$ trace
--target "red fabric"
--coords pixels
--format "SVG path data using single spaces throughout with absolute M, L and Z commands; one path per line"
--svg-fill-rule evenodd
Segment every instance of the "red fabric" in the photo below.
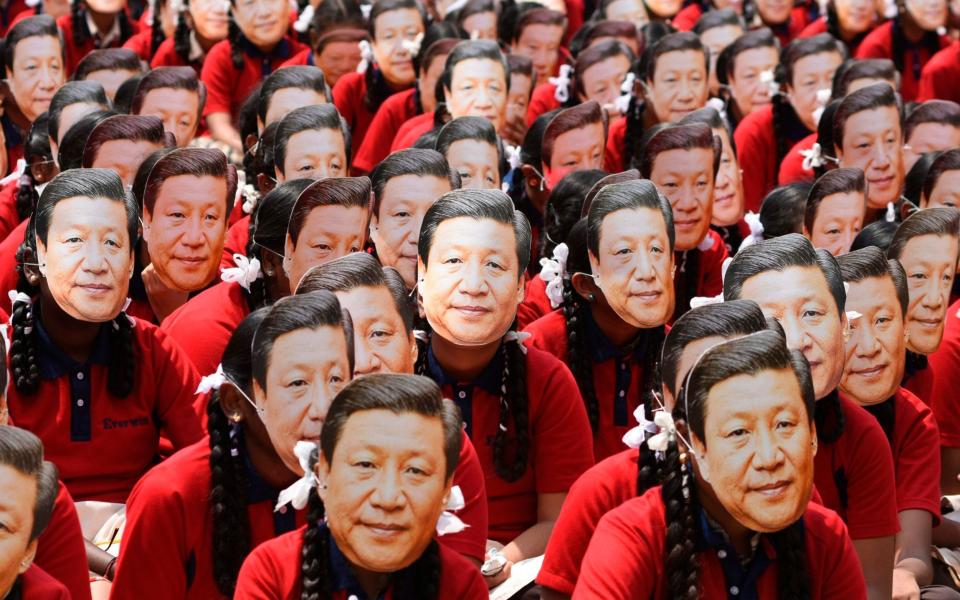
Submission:
M 785 27 L 778 27 L 772 28 L 774 33 L 781 43 L 781 47 L 785 47 L 789 42 L 798 37 L 808 24 L 809 20 L 809 12 L 806 6 L 801 5 L 794 8 L 791 12 L 790 18 Z
M 699 252 L 700 256 L 697 290 L 697 296 L 713 297 L 721 294 L 723 290 L 722 269 L 723 262 L 728 256 L 727 248 L 719 234 L 712 229 L 708 229 L 707 235 L 712 241 L 710 248 L 706 251 L 695 249 L 687 252 Z M 675 254 L 675 262 L 678 266 L 682 264 L 682 252 L 678 251 Z M 675 276 L 675 289 L 680 283 L 680 279 Z M 674 290 L 679 293 L 679 289 Z
M 401 126 L 393 140 L 390 150 L 392 152 L 412 147 L 419 137 L 433 129 L 434 111 L 427 113 L 423 113 L 412 118 Z
M 913 509 L 928 511 L 933 517 L 934 527 L 940 522 L 940 468 L 939 433 L 932 411 L 918 398 L 908 390 L 899 388 L 895 396 L 894 433 L 892 447 L 896 477 L 896 499 L 898 512 Z
M 596 526 L 605 514 L 637 495 L 637 468 L 638 450 L 626 449 L 599 462 L 583 474 L 570 489 L 547 545 L 544 561 L 537 578 L 537 583 L 567 595 L 572 594 L 580 573 L 580 565 Z
M 636 424 L 632 414 L 639 404 L 643 379 L 642 362 L 632 358 L 623 363 L 630 366 L 630 384 L 625 396 L 627 400 L 626 423 L 615 424 L 614 406 L 617 393 L 617 378 L 618 360 L 611 358 L 599 363 L 591 360 L 594 392 L 598 401 L 599 415 L 598 429 L 593 435 L 593 449 L 595 459 L 599 461 L 623 451 L 626 447 L 622 440 L 623 435 Z M 554 311 L 532 323 L 524 330 L 532 334 L 530 345 L 551 354 L 560 360 L 566 362 L 568 350 L 568 336 L 565 315 L 559 311 Z M 580 341 L 581 352 L 588 351 Z
M 368 109 L 364 99 L 367 89 L 364 73 L 353 72 L 343 75 L 337 82 L 332 91 L 334 104 L 347 122 L 351 131 L 352 157 L 356 157 L 359 149 L 362 145 L 375 113 Z
M 0 190 L 0 239 L 5 239 L 21 222 L 16 206 L 17 195 L 19 190 L 19 183 L 16 179 L 3 186 Z
M 171 37 L 163 41 L 158 48 L 150 63 L 151 68 L 178 66 L 193 66 L 197 72 L 198 76 L 200 75 L 200 69 L 195 65 L 190 65 L 177 54 L 174 48 L 174 41 Z
M 312 49 L 309 47 L 305 47 L 283 63 L 282 63 L 281 67 L 294 66 L 310 65 L 310 58 L 312 54 Z
M 178 449 L 198 440 L 202 435 L 198 418 L 191 405 L 199 379 L 197 372 L 177 345 L 154 325 L 135 318 L 133 340 L 137 356 L 134 388 L 127 398 L 114 397 L 107 389 L 107 366 L 93 363 L 90 367 L 92 397 L 91 440 L 82 442 L 71 441 L 71 392 L 67 374 L 55 380 L 40 379 L 37 394 L 24 396 L 11 385 L 8 391 L 9 412 L 17 425 L 36 434 L 44 443 L 46 459 L 55 463 L 72 495 L 79 500 L 97 500 L 123 503 L 136 482 L 152 465 L 158 453 L 158 442 L 161 428 Z
M 162 330 L 183 349 L 183 353 L 202 375 L 214 373 L 221 361 L 223 352 L 234 330 L 250 312 L 249 304 L 244 290 L 237 282 L 220 282 L 205 290 L 190 300 L 167 317 L 162 324 Z
M 580 576 L 573 599 L 667 598 L 664 577 L 665 538 L 666 532 L 665 509 L 660 486 L 648 490 L 643 496 L 626 502 L 603 517 L 598 525 L 582 562 Z M 835 513 L 814 503 L 809 503 L 803 517 L 811 598 L 866 598 L 866 589 L 859 562 L 844 524 Z M 724 574 L 714 550 L 708 549 L 697 553 L 700 569 L 700 590 L 702 598 L 727 598 L 728 591 Z M 775 561 L 760 575 L 757 585 L 758 598 L 777 599 L 777 569 Z
M 766 105 L 746 116 L 739 124 L 734 133 L 739 165 L 744 165 L 742 176 L 746 211 L 758 212 L 764 196 L 775 187 L 778 166 L 776 161 L 777 147 L 774 132 L 772 105 Z
M 444 535 L 438 539 L 442 545 L 461 554 L 482 562 L 486 551 L 486 536 L 489 520 L 483 469 L 473 444 L 464 432 L 462 436 L 462 444 L 457 466 L 453 476 L 453 484 L 459 486 L 464 497 L 465 507 L 456 512 L 457 517 L 470 526 L 461 532 Z
M 928 357 L 929 364 L 927 368 L 913 375 L 907 382 L 905 387 L 927 404 L 932 410 L 939 429 L 941 446 L 955 448 L 960 446 L 960 411 L 957 406 L 956 376 L 960 369 L 960 300 L 948 308 L 945 323 L 944 335 L 939 349 Z
M 274 51 L 264 69 L 264 60 L 251 56 L 248 52 L 243 53 L 243 68 L 239 70 L 235 69 L 232 62 L 230 40 L 223 40 L 214 45 L 207 54 L 201 72 L 201 79 L 207 87 L 207 97 L 203 117 L 213 113 L 227 113 L 235 120 L 240 107 L 250 93 L 262 80 L 266 75 L 280 67 L 282 63 L 294 54 L 301 51 L 305 46 L 288 35 Z M 281 53 L 280 48 L 289 47 L 289 53 Z
M 888 21 L 870 32 L 864 39 L 854 56 L 859 59 L 872 58 L 880 58 L 893 59 L 892 36 L 893 21 Z M 917 97 L 919 90 L 919 81 L 914 72 L 914 52 L 908 50 L 903 57 L 903 68 L 900 73 L 901 74 L 900 93 L 904 102 L 914 101 Z M 932 54 L 924 47 L 919 47 L 918 52 L 921 69 L 932 58 Z M 940 37 L 941 48 L 946 47 L 949 42 L 945 35 Z
M 32 600 L 71 600 L 71 593 L 64 585 L 45 572 L 38 566 L 32 565 L 19 577 L 21 598 Z
M 590 426 L 576 383 L 564 363 L 547 353 L 534 348 L 527 348 L 526 364 L 530 446 L 527 470 L 517 481 L 508 483 L 497 475 L 493 463 L 493 441 L 498 430 L 499 416 L 499 396 L 494 396 L 478 385 L 473 386 L 471 419 L 472 425 L 471 438 L 484 471 L 488 503 L 489 525 L 488 537 L 505 544 L 537 522 L 537 495 L 544 493 L 565 493 L 577 478 L 593 464 Z M 451 385 L 443 385 L 444 397 L 456 399 Z
M 10 232 L 0 245 L 0 290 L 9 290 L 16 289 L 18 278 L 16 270 L 16 250 L 23 243 L 27 226 L 30 220 L 24 220 Z M 4 293 L 0 293 L 0 310 L 9 315 L 12 307 L 9 297 Z
M 74 35 L 72 14 L 67 14 L 57 19 L 57 24 L 63 35 L 65 58 L 65 72 L 68 77 L 73 75 L 80 60 L 96 48 L 96 33 L 94 32 L 89 36 L 85 43 L 81 45 L 76 42 Z M 133 35 L 137 34 L 140 30 L 140 24 L 129 18 L 131 30 Z M 120 47 L 126 40 L 117 38 L 109 47 Z
M 38 540 L 38 545 L 34 563 L 55 579 L 66 586 L 74 600 L 90 600 L 91 596 L 85 545 L 79 520 L 73 500 L 65 485 L 61 481 L 55 501 L 51 520 Z
M 239 600 L 296 600 L 300 598 L 302 586 L 301 575 L 301 554 L 303 543 L 304 527 L 264 543 L 252 552 L 244 562 L 239 575 L 235 597 Z M 441 544 L 439 548 L 440 567 L 439 598 L 471 600 L 485 600 L 489 597 L 487 588 L 477 568 L 460 555 Z M 334 600 L 347 600 L 346 591 L 337 591 L 331 595 Z M 389 588 L 383 599 L 391 600 L 392 594 Z
M 246 255 L 247 246 L 249 242 L 249 228 L 250 216 L 246 215 L 228 228 L 223 251 L 220 268 L 231 268 L 236 266 L 233 259 L 233 254 L 239 254 Z
M 373 117 L 361 146 L 354 140 L 354 148 L 359 148 L 354 154 L 352 166 L 354 172 L 358 174 L 370 173 L 374 167 L 386 158 L 390 153 L 390 146 L 401 126 L 417 115 L 417 107 L 415 103 L 415 97 L 416 87 L 392 95 L 381 105 Z
M 538 319 L 554 311 L 546 294 L 546 283 L 538 276 L 534 276 L 529 279 L 526 285 L 524 300 L 518 307 L 517 314 L 518 327 L 522 329 L 526 327 Z
M 671 25 L 679 31 L 691 31 L 703 13 L 702 7 L 699 2 L 694 2 L 679 11 L 671 21 Z
M 2 174 L 6 176 L 14 171 L 19 160 L 24 158 L 24 151 L 23 144 L 12 145 L 14 146 L 8 145 L 6 147 L 7 158 L 8 162 L 7 167 L 7 172 Z
M 23 18 L 18 18 L 24 13 L 28 13 L 35 14 L 35 8 L 28 7 L 25 0 L 12 0 L 6 3 L 0 11 L 0 37 L 6 36 L 10 27 Z
M 31 16 L 36 16 L 37 14 L 35 6 L 34 8 L 26 8 L 18 12 L 12 19 L 7 30 L 11 27 L 15 25 L 19 22 Z M 6 35 L 6 29 L 5 31 L 0 35 Z M 17 0 L 16 4 L 20 4 L 20 0 Z
M 788 152 L 780 164 L 777 180 L 777 185 L 782 186 L 793 183 L 799 183 L 803 182 L 812 183 L 815 179 L 815 172 L 811 169 L 803 169 L 804 156 L 799 152 L 810 150 L 817 141 L 818 137 L 816 133 L 812 133 L 792 147 Z
M 149 63 L 151 59 L 152 33 L 152 26 L 144 26 L 139 32 L 132 36 L 121 47 L 132 50 L 137 53 L 141 60 Z
M 624 159 L 625 139 L 627 120 L 625 117 L 619 117 L 611 122 L 608 131 L 605 153 L 604 168 L 608 173 L 617 173 L 625 171 L 629 166 L 624 164 Z
M 828 31 L 826 17 L 822 16 L 809 23 L 798 35 L 797 38 L 803 38 L 812 37 Z
M 923 68 L 918 88 L 917 101 L 923 101 L 934 99 L 949 100 L 960 103 L 960 62 L 960 41 L 957 41 L 933 56 Z
M 585 9 L 583 0 L 564 0 L 567 18 L 567 25 L 563 40 L 563 46 L 567 49 L 572 38 L 580 29 L 584 22 L 584 15 Z
M 557 86 L 550 82 L 538 85 L 534 89 L 531 96 L 526 117 L 526 124 L 529 128 L 540 115 L 561 107 L 561 103 L 556 99 L 555 95 Z M 568 93 L 574 93 L 571 88 Z M 540 165 L 536 166 L 540 171 Z
M 205 438 L 179 452 L 147 473 L 134 488 L 127 503 L 127 524 L 111 593 L 112 598 L 207 600 L 226 599 L 217 589 L 213 569 L 213 523 L 209 440 Z M 274 501 L 267 500 L 246 505 L 250 528 L 251 549 L 276 536 L 273 514 Z M 306 513 L 297 510 L 297 527 L 305 523 Z M 186 565 L 192 561 L 192 580 L 188 583 Z
M 894 466 L 890 446 L 882 429 L 874 417 L 841 393 L 839 401 L 845 420 L 843 433 L 835 443 L 820 442 L 815 459 L 815 484 L 822 497 L 824 506 L 836 511 L 847 522 L 853 540 L 895 535 L 899 530 L 895 495 L 888 492 L 895 489 Z M 842 471 L 846 484 L 847 506 L 842 505 L 836 477 Z

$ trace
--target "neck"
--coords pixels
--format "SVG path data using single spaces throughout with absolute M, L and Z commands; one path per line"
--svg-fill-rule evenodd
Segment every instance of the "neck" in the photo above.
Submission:
M 248 457 L 254 469 L 267 485 L 275 489 L 284 489 L 295 482 L 300 477 L 288 469 L 276 452 L 264 429 L 263 435 L 256 435 L 254 431 L 257 427 L 248 422 L 244 426 L 244 447 Z
M 910 15 L 908 11 L 905 11 L 899 22 L 905 37 L 909 41 L 913 43 L 919 42 L 923 37 L 926 32 L 918 25 Z
M 93 351 L 95 340 L 100 328 L 101 324 L 78 320 L 69 315 L 47 294 L 41 294 L 39 299 L 41 311 L 40 318 L 44 328 L 53 343 L 73 360 L 82 364 L 88 360 Z
M 710 519 L 719 524 L 728 536 L 737 552 L 742 557 L 748 556 L 751 551 L 751 538 L 755 533 L 735 520 L 719 501 L 711 486 L 698 477 L 696 483 L 698 500 Z
M 112 13 L 100 13 L 87 7 L 87 9 L 95 24 L 100 35 L 105 35 L 109 32 L 113 25 L 116 15 Z
M 204 51 L 205 53 L 209 51 L 211 47 L 217 43 L 217 40 L 211 40 L 202 36 L 194 29 L 193 34 L 197 42 Z
M 597 300 L 589 304 L 591 315 L 601 332 L 618 348 L 622 348 L 635 340 L 641 329 L 633 326 L 625 322 L 614 312 L 607 306 L 603 305 Z
M 500 339 L 482 346 L 459 346 L 434 333 L 431 337 L 431 348 L 437 361 L 445 372 L 462 381 L 472 381 L 479 376 L 494 357 L 501 343 Z
M 370 571 L 351 565 L 357 580 L 368 598 L 378 598 L 383 590 L 387 587 L 391 574 L 387 573 L 379 573 Z

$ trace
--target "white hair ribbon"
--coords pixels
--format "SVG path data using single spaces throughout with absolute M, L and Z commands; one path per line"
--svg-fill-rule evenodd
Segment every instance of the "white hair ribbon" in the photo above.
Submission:
M 507 159 L 511 170 L 517 169 L 522 166 L 521 149 L 520 145 L 514 146 L 506 143 Z
M 712 108 L 717 111 L 720 117 L 726 121 L 727 117 L 726 108 L 726 102 L 720 98 L 712 97 L 707 101 L 706 106 Z
M 356 71 L 359 73 L 365 73 L 374 60 L 372 49 L 369 40 L 361 40 L 358 44 L 361 55 L 361 60 L 357 67 Z
M 669 442 L 670 437 L 678 435 L 672 415 L 665 410 L 657 410 L 654 414 L 654 423 L 658 428 L 658 432 L 647 441 L 648 448 L 657 452 L 666 452 Z
M 811 113 L 815 123 L 819 124 L 819 122 L 825 109 L 826 105 L 830 100 L 832 93 L 830 89 L 819 89 L 816 94 L 816 100 L 819 106 Z
M 814 143 L 812 147 L 807 150 L 802 149 L 798 151 L 804 158 L 802 162 L 802 168 L 809 171 L 824 166 L 826 161 L 819 143 Z
M 452 512 L 465 508 L 465 501 L 461 490 L 459 486 L 453 486 L 450 491 L 450 494 L 444 507 L 445 509 L 441 514 L 437 521 L 436 530 L 438 536 L 461 532 L 469 526 Z
M 318 447 L 315 443 L 300 440 L 295 444 L 294 451 L 300 465 L 304 472 L 303 476 L 290 486 L 280 492 L 274 512 L 289 503 L 298 511 L 307 505 L 310 491 L 317 485 L 317 480 L 310 466 L 310 454 Z
M 562 64 L 559 68 L 559 73 L 558 77 L 549 77 L 548 82 L 556 86 L 554 97 L 559 103 L 566 103 L 569 99 L 569 88 L 572 80 L 573 66 L 566 64 Z
M 8 296 L 11 302 L 11 307 L 14 307 L 16 303 L 21 302 L 25 303 L 29 305 L 32 304 L 32 300 L 30 296 L 22 292 L 15 290 L 8 290 Z
M 646 434 L 656 434 L 658 429 L 655 423 L 647 419 L 645 406 L 641 404 L 635 410 L 633 415 L 639 424 L 630 430 L 622 437 L 622 440 L 628 447 L 638 449 L 646 437 Z
M 893 202 L 889 202 L 886 209 L 885 216 L 885 221 L 890 223 L 895 222 L 896 218 L 896 210 L 895 206 Z
M 421 31 L 411 40 L 405 39 L 401 40 L 401 45 L 413 58 L 419 54 L 422 42 L 425 34 Z
M 251 284 L 262 276 L 259 260 L 257 258 L 249 259 L 245 256 L 240 254 L 233 254 L 233 260 L 237 267 L 223 268 L 221 274 L 221 280 L 225 282 L 235 282 L 249 292 Z
M 749 236 L 743 240 L 738 250 L 738 252 L 749 246 L 762 242 L 764 230 L 759 213 L 755 213 L 751 211 L 745 214 L 744 219 L 749 228 L 750 232 Z
M 708 233 L 698 245 L 697 244 L 697 249 L 702 252 L 706 252 L 712 249 L 714 245 L 714 239 Z
M 299 15 L 293 26 L 294 30 L 300 33 L 304 33 L 307 32 L 311 24 L 315 11 L 313 4 L 308 2 Z
M 360 9 L 364 20 L 369 20 L 370 16 L 373 6 L 372 4 L 360 4 Z
M 226 381 L 226 377 L 223 370 L 222 364 L 219 364 L 216 371 L 213 373 L 202 377 L 195 394 L 204 394 L 212 390 L 219 390 L 222 385 Z
M 771 96 L 778 94 L 780 90 L 780 85 L 776 81 L 774 70 L 770 69 L 760 73 L 760 81 L 768 87 Z
M 18 159 L 15 170 L 1 180 L 0 178 L 0 186 L 4 186 L 14 181 L 16 181 L 26 173 L 27 162 L 23 159 Z
M 621 93 L 613 102 L 614 106 L 619 113 L 623 115 L 629 111 L 629 107 L 633 94 L 633 89 L 636 76 L 633 72 L 628 72 L 625 76 L 620 89 Z
M 722 291 L 715 296 L 709 297 L 701 297 L 699 296 L 691 298 L 690 303 L 690 308 L 694 309 L 709 305 L 721 303 L 725 300 Z M 722 281 L 724 281 L 727 270 L 733 258 L 728 256 L 722 263 L 721 272 Z
M 539 276 L 542 280 L 546 282 L 546 294 L 553 309 L 557 308 L 563 304 L 563 280 L 567 278 L 566 266 L 569 254 L 568 246 L 563 242 L 555 247 L 551 258 L 544 257 L 540 259 L 541 270 Z
M 516 342 L 523 354 L 527 354 L 527 349 L 524 343 L 531 335 L 529 332 L 520 332 L 511 330 L 506 333 L 504 337 L 504 341 L 508 342 Z
M 419 341 L 425 343 L 430 343 L 430 336 L 426 331 L 418 329 L 414 329 L 413 332 L 414 338 Z
M 467 5 L 467 0 L 456 0 L 448 5 L 444 11 L 444 17 L 450 14 L 460 10 Z
M 254 185 L 249 183 L 244 185 L 240 188 L 240 192 L 244 200 L 242 206 L 242 210 L 244 213 L 249 215 L 253 213 L 260 198 L 259 192 Z

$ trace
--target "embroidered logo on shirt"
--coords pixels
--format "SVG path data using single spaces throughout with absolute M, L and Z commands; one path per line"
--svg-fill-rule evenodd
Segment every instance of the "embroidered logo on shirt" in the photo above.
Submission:
M 106 430 L 131 428 L 148 426 L 150 423 L 150 419 L 145 416 L 134 418 L 129 419 L 117 420 L 107 418 L 103 419 L 103 429 Z

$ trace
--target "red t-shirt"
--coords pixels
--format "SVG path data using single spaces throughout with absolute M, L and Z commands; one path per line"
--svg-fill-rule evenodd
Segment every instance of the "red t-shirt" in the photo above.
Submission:
M 743 182 L 745 206 L 748 211 L 758 212 L 764 196 L 775 187 L 779 166 L 777 159 L 777 144 L 774 134 L 773 112 L 772 105 L 766 105 L 748 115 L 740 121 L 734 133 L 739 165 L 744 165 Z M 788 141 L 788 148 L 808 135 L 810 131 L 804 131 L 803 135 Z
M 598 401 L 599 415 L 598 429 L 593 435 L 594 458 L 599 461 L 623 451 L 626 447 L 622 441 L 623 435 L 637 423 L 632 416 L 640 402 L 643 380 L 642 357 L 634 355 L 621 356 L 618 350 L 600 331 L 592 321 L 587 327 L 588 338 L 579 342 L 582 351 L 590 354 L 592 367 L 594 392 Z M 525 330 L 532 334 L 530 345 L 550 353 L 561 361 L 566 361 L 568 350 L 568 336 L 565 314 L 556 310 L 530 324 Z
M 86 365 L 79 365 L 50 342 L 39 321 L 35 321 L 34 341 L 40 367 L 39 391 L 30 396 L 24 396 L 11 385 L 8 390 L 9 413 L 18 426 L 36 434 L 44 443 L 46 458 L 56 464 L 72 495 L 79 500 L 97 500 L 123 503 L 136 482 L 156 461 L 161 429 L 177 449 L 201 439 L 202 433 L 192 402 L 199 379 L 197 372 L 177 345 L 154 325 L 134 318 L 133 343 L 137 360 L 134 386 L 127 398 L 114 397 L 107 389 L 109 342 L 102 332 L 95 342 L 95 351 Z
M 561 107 L 560 103 L 555 96 L 557 85 L 548 82 L 543 84 L 537 85 L 533 91 L 528 107 L 526 118 L 527 127 L 530 127 L 539 116 L 550 111 Z M 572 94 L 573 90 L 571 89 L 567 91 Z
M 314 65 L 312 55 L 312 48 L 306 47 L 292 56 L 281 65 L 281 67 L 294 66 Z
M 10 300 L 5 291 L 16 289 L 18 278 L 16 270 L 16 253 L 19 246 L 23 243 L 26 230 L 29 220 L 24 220 L 11 231 L 0 245 L 0 289 L 5 293 L 0 293 L 0 310 L 9 315 L 11 311 L 11 305 Z
M 19 18 L 23 13 L 35 14 L 36 8 L 28 7 L 25 0 L 13 0 L 0 8 L 0 37 L 5 36 L 12 25 L 26 17 Z
M 537 522 L 537 504 L 538 494 L 567 492 L 574 481 L 593 464 L 592 439 L 589 423 L 576 383 L 565 364 L 549 354 L 535 348 L 528 348 L 526 355 L 526 383 L 530 440 L 527 469 L 519 479 L 509 483 L 496 474 L 493 461 L 493 444 L 499 425 L 501 373 L 500 352 L 476 381 L 465 383 L 456 382 L 442 371 L 430 352 L 428 374 L 441 384 L 445 397 L 453 399 L 460 408 L 484 472 L 488 503 L 489 525 L 488 537 L 506 544 Z M 508 430 L 514 427 L 512 420 L 507 424 Z
M 703 13 L 702 5 L 698 2 L 694 2 L 683 8 L 670 20 L 670 24 L 679 31 L 691 31 Z
M 207 97 L 203 113 L 204 118 L 213 113 L 227 113 L 235 120 L 241 105 L 256 86 L 290 57 L 305 47 L 291 36 L 286 36 L 267 57 L 246 40 L 240 42 L 243 46 L 243 68 L 238 70 L 234 67 L 231 56 L 230 40 L 223 40 L 214 45 L 208 53 L 201 71 L 201 79 L 207 87 Z
M 211 500 L 210 441 L 205 438 L 195 444 L 185 448 L 151 470 L 138 483 L 127 501 L 127 522 L 111 595 L 116 598 L 205 600 L 226 598 L 219 591 L 214 578 L 213 563 L 213 518 Z M 270 487 L 262 480 L 247 481 L 247 512 L 251 549 L 266 541 L 305 524 L 306 510 L 296 511 L 289 505 L 273 513 L 279 491 Z M 248 469 L 248 480 L 252 471 Z
M 518 306 L 517 315 L 518 328 L 523 329 L 538 319 L 554 311 L 546 294 L 546 283 L 538 276 L 529 277 L 525 290 L 524 301 Z
M 929 406 L 932 410 L 939 429 L 941 446 L 953 448 L 960 447 L 960 411 L 957 406 L 956 376 L 960 369 L 960 300 L 947 309 L 943 338 L 937 351 L 928 356 L 928 367 L 914 374 L 904 386 Z
M 66 586 L 74 600 L 89 600 L 91 596 L 85 545 L 80 523 L 72 497 L 64 484 L 60 482 L 50 521 L 38 539 L 38 544 L 34 563 L 55 579 Z
M 689 300 L 682 298 L 682 291 L 683 281 L 681 272 L 692 267 L 685 265 L 684 257 L 685 253 L 689 259 L 691 254 L 697 253 L 699 261 L 697 277 L 696 296 L 711 297 L 722 294 L 723 289 L 722 270 L 722 265 L 728 256 L 726 245 L 720 235 L 712 229 L 708 229 L 707 234 L 701 245 L 705 247 L 707 239 L 711 242 L 708 250 L 702 250 L 698 247 L 688 251 L 675 251 L 675 263 L 677 270 L 674 278 L 675 294 L 678 302 L 671 318 L 671 323 L 690 309 Z M 685 306 L 680 306 L 680 302 L 684 302 Z
M 301 555 L 305 528 L 301 528 L 262 544 L 252 552 L 244 562 L 238 579 L 235 597 L 239 600 L 296 600 L 300 598 L 302 589 L 301 568 Z M 485 600 L 489 597 L 487 588 L 477 568 L 460 555 L 441 544 L 439 548 L 440 578 L 437 597 L 442 599 Z M 344 589 L 332 590 L 332 599 L 337 600 L 347 600 L 348 592 Z M 327 565 L 328 581 L 337 581 L 332 565 Z M 388 588 L 383 596 L 384 600 L 392 599 L 392 590 Z M 326 531 L 320 531 L 324 535 L 328 535 Z M 344 577 L 348 574 L 338 574 Z
M 15 179 L 3 186 L 0 190 L 0 239 L 5 239 L 21 222 L 16 206 L 19 187 L 19 181 Z
M 390 149 L 390 153 L 400 150 L 412 147 L 419 137 L 433 129 L 434 112 L 430 111 L 416 116 L 410 119 L 399 128 Z
M 168 38 L 161 43 L 156 53 L 150 62 L 151 68 L 179 66 L 192 66 L 200 77 L 202 64 L 190 64 L 181 58 L 174 48 L 174 39 Z
M 81 59 L 93 50 L 98 48 L 96 31 L 91 33 L 84 44 L 78 44 L 75 39 L 72 14 L 66 14 L 57 19 L 57 25 L 63 36 L 63 44 L 65 55 L 65 71 L 68 76 L 72 76 Z M 128 17 L 128 21 L 133 35 L 137 34 L 141 28 L 140 24 Z M 112 41 L 108 48 L 118 48 L 127 40 L 119 38 Z
M 464 498 L 464 507 L 455 513 L 468 527 L 461 532 L 446 534 L 438 539 L 441 545 L 481 562 L 485 559 L 487 533 L 489 522 L 484 474 L 476 451 L 468 436 L 463 431 L 461 449 L 456 469 L 453 475 L 453 484 L 459 486 Z
M 367 106 L 364 99 L 367 92 L 365 73 L 352 72 L 344 75 L 337 81 L 332 91 L 334 103 L 340 113 L 348 123 L 352 136 L 352 158 L 356 157 L 376 112 L 380 111 L 379 106 L 377 111 L 371 111 Z M 411 113 L 407 118 L 413 117 Z
M 23 574 L 19 576 L 17 582 L 22 600 L 71 600 L 71 593 L 64 585 L 45 572 L 38 565 L 31 565 Z
M 598 525 L 582 562 L 580 576 L 572 598 L 632 599 L 637 598 L 666 598 L 664 575 L 666 524 L 662 492 L 659 486 L 650 489 L 642 496 L 626 502 L 603 517 Z M 866 588 L 859 562 L 843 521 L 832 511 L 810 502 L 803 516 L 810 598 L 866 598 Z M 728 598 L 728 585 L 716 551 L 711 548 L 697 552 L 700 569 L 699 585 L 702 598 Z M 760 574 L 756 582 L 757 597 L 765 599 L 778 598 L 777 567 L 775 561 Z M 763 538 L 757 552 L 770 554 L 774 548 Z
M 812 149 L 813 144 L 817 142 L 818 136 L 816 133 L 812 133 L 792 147 L 780 163 L 777 180 L 777 185 L 782 186 L 794 183 L 806 182 L 811 183 L 815 180 L 815 172 L 811 169 L 805 169 L 803 166 L 804 156 L 799 152 Z M 832 153 L 832 149 L 828 150 Z
M 888 21 L 870 32 L 865 38 L 856 52 L 855 57 L 859 59 L 878 58 L 893 59 L 893 21 Z M 901 72 L 900 93 L 905 103 L 917 99 L 919 89 L 919 78 L 915 72 L 914 58 L 919 56 L 919 64 L 918 73 L 933 55 L 924 46 L 918 46 L 915 52 L 910 49 L 906 50 L 903 59 L 903 68 Z M 940 36 L 940 47 L 945 48 L 949 42 L 947 36 Z
M 354 148 L 358 148 L 354 155 L 352 166 L 353 170 L 358 174 L 370 173 L 374 167 L 386 158 L 390 153 L 390 146 L 402 125 L 417 115 L 418 108 L 415 102 L 416 87 L 394 94 L 384 101 L 372 118 L 362 144 L 354 143 Z
M 896 496 L 888 492 L 896 489 L 894 466 L 890 446 L 882 429 L 874 417 L 840 393 L 839 400 L 845 421 L 843 433 L 835 443 L 819 443 L 815 461 L 815 485 L 822 497 L 824 506 L 836 511 L 846 521 L 852 539 L 861 539 L 890 536 L 899 532 Z
M 152 26 L 143 26 L 139 32 L 132 36 L 121 47 L 132 50 L 137 53 L 141 60 L 149 63 L 151 59 L 152 33 Z
M 160 328 L 183 349 L 183 353 L 197 370 L 204 375 L 214 373 L 221 361 L 223 353 L 234 330 L 251 312 L 245 291 L 237 282 L 219 282 L 195 296 L 165 319 Z
M 913 509 L 928 511 L 933 517 L 934 526 L 940 521 L 940 469 L 939 432 L 931 410 L 911 392 L 900 387 L 895 396 L 894 433 L 892 447 L 895 469 L 898 512 Z
M 221 269 L 226 268 L 231 268 L 236 266 L 232 256 L 236 254 L 246 255 L 249 238 L 249 233 L 250 215 L 246 215 L 228 228 L 221 261 L 220 265 Z
M 626 449 L 599 462 L 583 474 L 571 487 L 549 539 L 543 564 L 537 577 L 537 583 L 567 595 L 573 594 L 580 572 L 580 565 L 594 531 L 601 518 L 611 510 L 636 496 L 638 449 Z
M 624 165 L 625 143 L 625 139 L 627 120 L 625 117 L 618 117 L 611 122 L 608 129 L 604 163 L 605 170 L 609 173 L 619 173 L 629 168 L 629 165 Z
M 923 101 L 934 99 L 949 100 L 960 103 L 960 62 L 960 41 L 957 41 L 933 56 L 922 69 L 920 81 L 918 86 L 917 101 Z

